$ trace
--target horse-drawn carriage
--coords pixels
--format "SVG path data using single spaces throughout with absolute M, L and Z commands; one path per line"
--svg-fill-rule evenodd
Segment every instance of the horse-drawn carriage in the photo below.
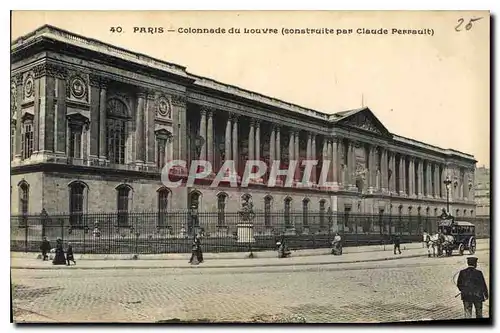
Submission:
M 459 255 L 463 255 L 466 249 L 471 255 L 475 253 L 476 248 L 475 225 L 469 222 L 463 221 L 455 221 L 454 218 L 442 220 L 438 223 L 438 232 L 442 235 L 443 241 L 441 242 L 441 251 L 448 256 L 451 256 L 454 250 L 458 250 Z

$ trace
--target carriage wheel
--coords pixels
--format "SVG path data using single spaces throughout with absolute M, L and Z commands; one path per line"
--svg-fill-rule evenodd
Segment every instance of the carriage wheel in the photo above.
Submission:
M 476 251 L 476 241 L 474 237 L 471 237 L 469 241 L 469 249 L 468 249 L 470 254 L 473 255 Z
M 463 255 L 465 250 L 465 245 L 462 243 L 460 243 L 458 250 L 460 255 Z

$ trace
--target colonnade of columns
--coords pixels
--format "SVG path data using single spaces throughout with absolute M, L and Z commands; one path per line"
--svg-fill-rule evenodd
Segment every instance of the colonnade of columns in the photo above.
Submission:
M 269 145 L 269 168 L 274 160 L 298 160 L 300 166 L 302 160 L 319 160 L 318 166 L 313 167 L 310 181 L 316 183 L 319 178 L 322 166 L 321 160 L 330 160 L 326 181 L 344 190 L 357 190 L 357 179 L 362 175 L 367 193 L 381 192 L 394 195 L 423 198 L 446 198 L 446 189 L 444 183 L 446 166 L 440 162 L 418 158 L 398 151 L 394 151 L 384 146 L 365 142 L 355 141 L 350 138 L 328 137 L 314 133 L 254 119 L 250 119 L 244 123 L 249 125 L 248 137 L 244 138 L 248 140 L 248 160 L 263 160 L 263 145 Z M 239 123 L 242 118 L 234 114 L 228 114 L 225 119 L 224 154 L 224 160 L 233 160 L 238 171 L 240 159 L 238 142 L 242 139 L 238 135 Z M 212 163 L 214 162 L 214 109 L 201 108 L 199 126 L 199 135 L 205 138 L 200 151 L 200 159 L 205 159 Z M 358 168 L 360 163 L 357 152 L 361 148 L 365 149 L 364 164 L 362 169 Z M 295 180 L 301 181 L 300 168 L 296 167 Z M 305 147 L 299 147 L 301 137 L 305 142 Z M 262 126 L 265 122 L 268 129 L 263 133 Z M 305 155 L 300 156 L 301 148 L 305 148 Z M 322 147 L 319 152 L 318 140 L 322 141 Z M 283 146 L 283 142 L 288 142 L 287 146 Z

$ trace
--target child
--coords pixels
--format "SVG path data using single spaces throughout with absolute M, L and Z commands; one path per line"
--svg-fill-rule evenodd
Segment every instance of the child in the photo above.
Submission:
M 68 247 L 66 252 L 67 266 L 70 266 L 70 261 L 72 261 L 76 266 L 76 261 L 75 261 L 72 247 L 71 243 L 68 243 Z

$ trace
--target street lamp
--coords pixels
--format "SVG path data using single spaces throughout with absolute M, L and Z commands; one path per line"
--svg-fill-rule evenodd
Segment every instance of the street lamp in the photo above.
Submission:
M 449 208 L 449 192 L 450 186 L 452 182 L 449 178 L 448 175 L 447 177 L 444 181 L 444 182 L 446 189 L 447 208 L 448 215 L 449 213 L 450 215 Z

